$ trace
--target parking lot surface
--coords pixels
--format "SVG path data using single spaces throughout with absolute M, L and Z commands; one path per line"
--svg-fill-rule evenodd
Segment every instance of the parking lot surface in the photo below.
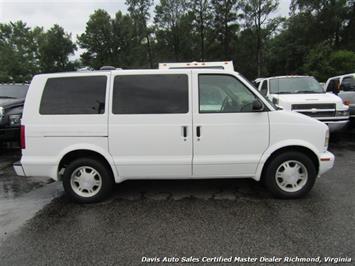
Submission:
M 330 148 L 336 156 L 335 168 L 317 180 L 315 187 L 306 198 L 295 200 L 280 200 L 272 198 L 262 185 L 251 180 L 206 180 L 184 181 L 130 181 L 117 185 L 111 198 L 102 203 L 83 205 L 70 202 L 63 194 L 61 185 L 47 179 L 16 177 L 10 166 L 20 155 L 15 151 L 2 151 L 0 157 L 0 265 L 136 265 L 142 263 L 142 257 L 214 257 L 222 256 L 261 257 L 285 256 L 312 257 L 347 257 L 355 259 L 355 193 L 353 192 L 355 183 L 355 130 L 350 128 L 347 132 L 334 136 Z

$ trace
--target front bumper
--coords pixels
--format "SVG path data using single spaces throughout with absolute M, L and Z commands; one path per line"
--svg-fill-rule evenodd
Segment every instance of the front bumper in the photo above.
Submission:
M 348 118 L 347 120 L 342 120 L 334 121 L 336 120 L 330 121 L 325 121 L 319 120 L 322 122 L 326 124 L 329 128 L 330 132 L 334 132 L 339 131 L 345 128 L 346 126 L 349 122 Z
M 24 170 L 20 161 L 16 162 L 13 165 L 13 167 L 15 171 L 18 176 L 26 176 Z
M 331 152 L 327 151 L 327 152 L 322 153 L 319 158 L 319 171 L 318 176 L 319 176 L 328 171 L 334 166 L 335 158 L 335 157 Z

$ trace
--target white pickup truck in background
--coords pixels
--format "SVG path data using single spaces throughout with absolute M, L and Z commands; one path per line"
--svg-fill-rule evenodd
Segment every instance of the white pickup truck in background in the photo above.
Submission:
M 259 91 L 272 102 L 285 110 L 290 110 L 307 115 L 327 124 L 331 132 L 337 131 L 343 129 L 347 124 L 349 120 L 349 107 L 344 104 L 342 99 L 333 93 L 325 93 L 322 87 L 316 79 L 310 76 L 278 76 L 276 77 L 260 78 L 255 80 L 255 83 Z

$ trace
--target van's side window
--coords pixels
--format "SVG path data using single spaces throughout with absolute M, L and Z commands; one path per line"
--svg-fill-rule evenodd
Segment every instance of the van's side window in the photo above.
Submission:
M 188 76 L 183 74 L 170 74 L 162 75 L 128 75 L 116 76 L 114 81 L 113 96 L 113 107 L 112 112 L 115 114 L 154 114 L 177 113 L 188 113 Z
M 233 76 L 227 75 L 201 74 L 199 77 L 199 109 L 200 113 L 222 113 L 245 112 L 252 112 L 252 105 L 256 97 L 246 86 Z
M 79 77 L 72 77 L 50 78 L 46 81 L 40 105 L 40 114 L 47 115 L 60 115 L 83 114 L 103 114 L 105 110 L 105 101 L 107 77 L 105 76 L 83 76 Z
M 341 90 L 346 91 L 355 91 L 355 77 L 353 76 L 346 76 L 348 77 L 344 77 L 341 85 Z

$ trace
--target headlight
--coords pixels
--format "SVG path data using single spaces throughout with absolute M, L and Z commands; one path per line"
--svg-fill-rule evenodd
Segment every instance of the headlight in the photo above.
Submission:
M 329 133 L 329 129 L 327 129 L 325 136 L 325 141 L 324 146 L 326 151 L 328 148 L 329 142 L 329 138 L 330 134 Z
M 4 108 L 2 107 L 0 107 L 0 123 L 4 115 Z
M 9 115 L 9 122 L 10 126 L 16 126 L 20 125 L 21 121 L 21 115 L 19 114 L 15 114 L 13 115 Z
M 349 110 L 346 110 L 342 111 L 336 111 L 335 117 L 336 116 L 349 116 Z

